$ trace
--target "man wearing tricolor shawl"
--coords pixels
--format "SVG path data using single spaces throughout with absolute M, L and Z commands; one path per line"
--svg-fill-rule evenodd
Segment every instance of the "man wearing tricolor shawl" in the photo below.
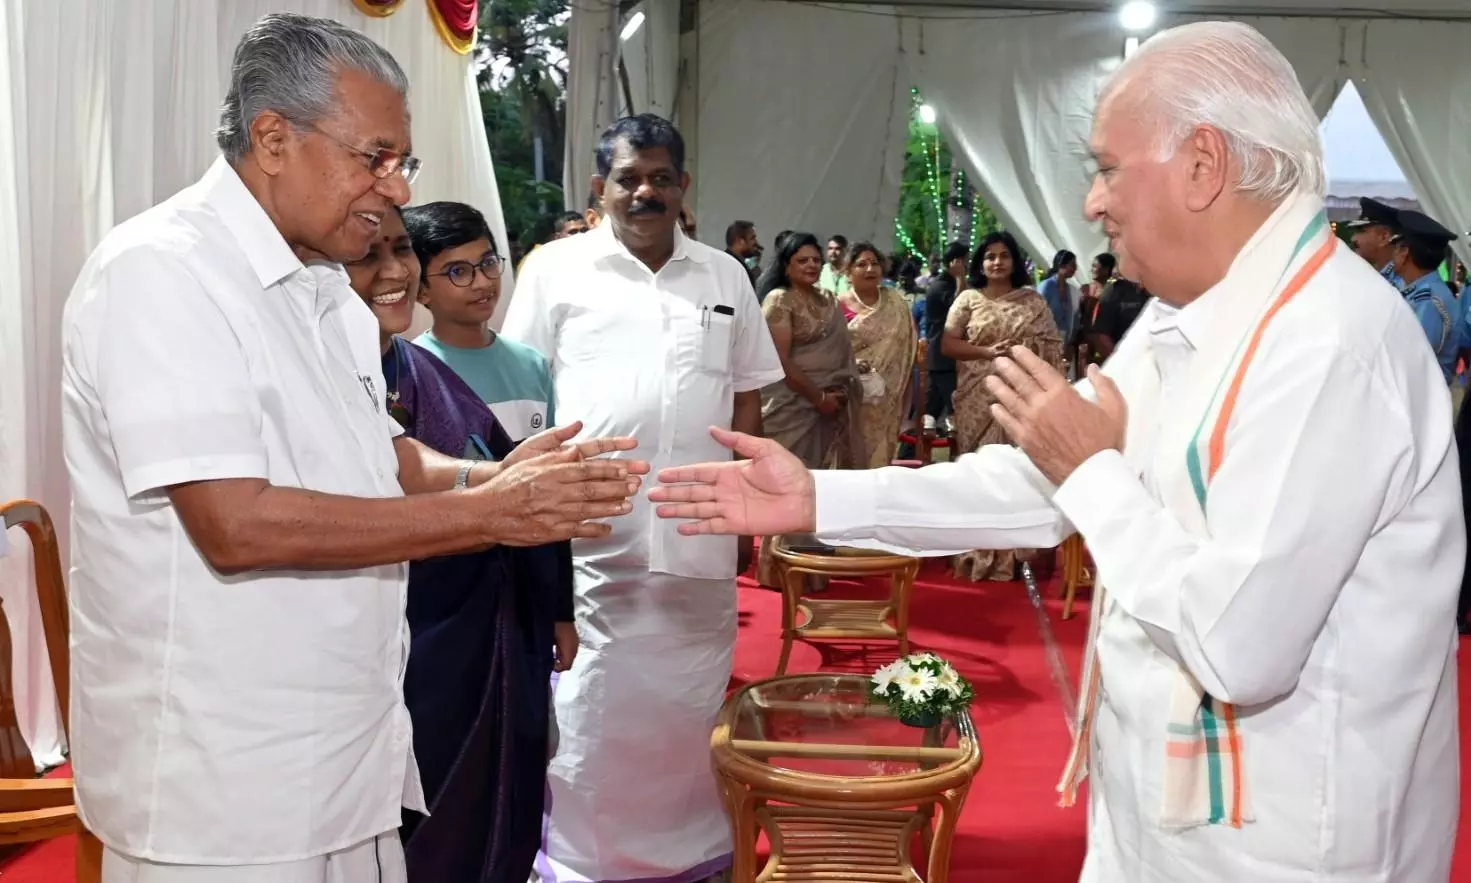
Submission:
M 994 446 L 931 468 L 811 474 L 775 444 L 726 432 L 716 436 L 748 460 L 664 470 L 651 496 L 689 533 L 773 534 L 814 530 L 827 542 L 938 556 L 973 548 L 1048 547 L 1079 531 L 1093 552 L 1099 577 L 1080 692 L 1079 734 L 1058 789 L 1067 805 L 1086 774 L 1092 777 L 1085 883 L 1298 883 L 1424 883 L 1447 880 L 1459 807 L 1454 607 L 1466 542 L 1448 394 L 1424 335 L 1398 293 L 1332 235 L 1322 213 L 1325 178 L 1317 119 L 1286 59 L 1257 32 L 1242 24 L 1200 23 L 1157 34 L 1120 67 L 1100 97 L 1091 145 L 1099 169 L 1085 210 L 1101 223 L 1126 273 L 1157 295 L 1107 364 L 1075 387 L 1026 352 L 998 362 L 996 415 L 1019 447 Z

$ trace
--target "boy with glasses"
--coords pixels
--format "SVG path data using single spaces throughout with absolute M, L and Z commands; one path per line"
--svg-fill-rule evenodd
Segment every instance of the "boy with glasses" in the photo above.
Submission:
M 554 425 L 554 391 L 549 364 L 541 354 L 524 344 L 499 335 L 488 327 L 500 297 L 501 272 L 506 260 L 498 252 L 494 238 L 483 215 L 472 206 L 454 202 L 437 202 L 404 209 L 401 215 L 422 269 L 419 300 L 433 316 L 432 328 L 413 341 L 445 362 L 485 402 L 515 444 Z M 580 648 L 570 602 L 557 609 L 554 636 L 557 658 L 569 666 Z M 566 554 L 567 579 L 571 578 L 570 545 Z
M 482 213 L 467 204 L 451 202 L 436 202 L 403 210 L 404 222 L 423 270 L 419 300 L 433 316 L 433 327 L 414 341 L 449 365 L 483 399 L 512 438 L 517 442 L 554 425 L 554 395 L 549 365 L 539 353 L 521 343 L 500 336 L 488 327 L 500 297 L 501 274 L 504 262 Z

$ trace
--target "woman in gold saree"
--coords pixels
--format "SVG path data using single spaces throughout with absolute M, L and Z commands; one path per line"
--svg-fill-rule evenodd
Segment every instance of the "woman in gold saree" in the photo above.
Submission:
M 876 468 L 889 465 L 893 461 L 915 358 L 917 335 L 909 304 L 899 292 L 882 284 L 883 261 L 876 247 L 866 242 L 856 242 L 849 249 L 845 263 L 850 286 L 837 297 L 846 318 L 861 389 L 861 404 L 858 421 L 859 463 L 862 468 Z
M 995 400 L 983 383 L 994 371 L 994 360 L 1014 346 L 1024 346 L 1055 367 L 1063 371 L 1063 349 L 1061 337 L 1046 301 L 1031 286 L 1017 242 L 1008 232 L 997 232 L 984 237 L 972 261 L 969 289 L 958 294 L 948 314 L 941 343 L 943 354 L 957 361 L 957 386 L 953 398 L 957 453 L 968 453 L 988 444 L 1009 444 L 1005 433 L 989 411 Z M 975 580 L 1014 580 L 1016 561 L 1030 559 L 1031 551 L 977 550 L 956 557 L 953 563 L 956 574 Z
M 844 314 L 836 301 L 817 287 L 824 259 L 819 242 L 813 234 L 797 232 L 785 238 L 757 286 L 758 296 L 786 377 L 761 389 L 763 433 L 800 458 L 809 469 L 852 468 L 858 465 L 857 417 L 862 396 Z M 777 587 L 768 544 L 763 542 L 758 575 L 763 586 Z

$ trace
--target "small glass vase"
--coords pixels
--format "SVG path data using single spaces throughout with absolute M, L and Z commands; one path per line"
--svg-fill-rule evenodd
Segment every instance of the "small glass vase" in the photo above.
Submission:
M 925 729 L 936 727 L 941 722 L 942 716 L 938 711 L 931 709 L 915 714 L 901 714 L 897 717 L 901 723 L 907 726 Z

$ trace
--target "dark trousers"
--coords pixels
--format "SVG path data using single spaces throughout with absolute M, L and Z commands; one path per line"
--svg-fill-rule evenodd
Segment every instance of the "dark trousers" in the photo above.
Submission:
M 935 419 L 938 425 L 944 416 L 953 413 L 952 399 L 957 383 L 957 374 L 953 371 L 931 371 L 928 378 L 929 382 L 925 413 Z

